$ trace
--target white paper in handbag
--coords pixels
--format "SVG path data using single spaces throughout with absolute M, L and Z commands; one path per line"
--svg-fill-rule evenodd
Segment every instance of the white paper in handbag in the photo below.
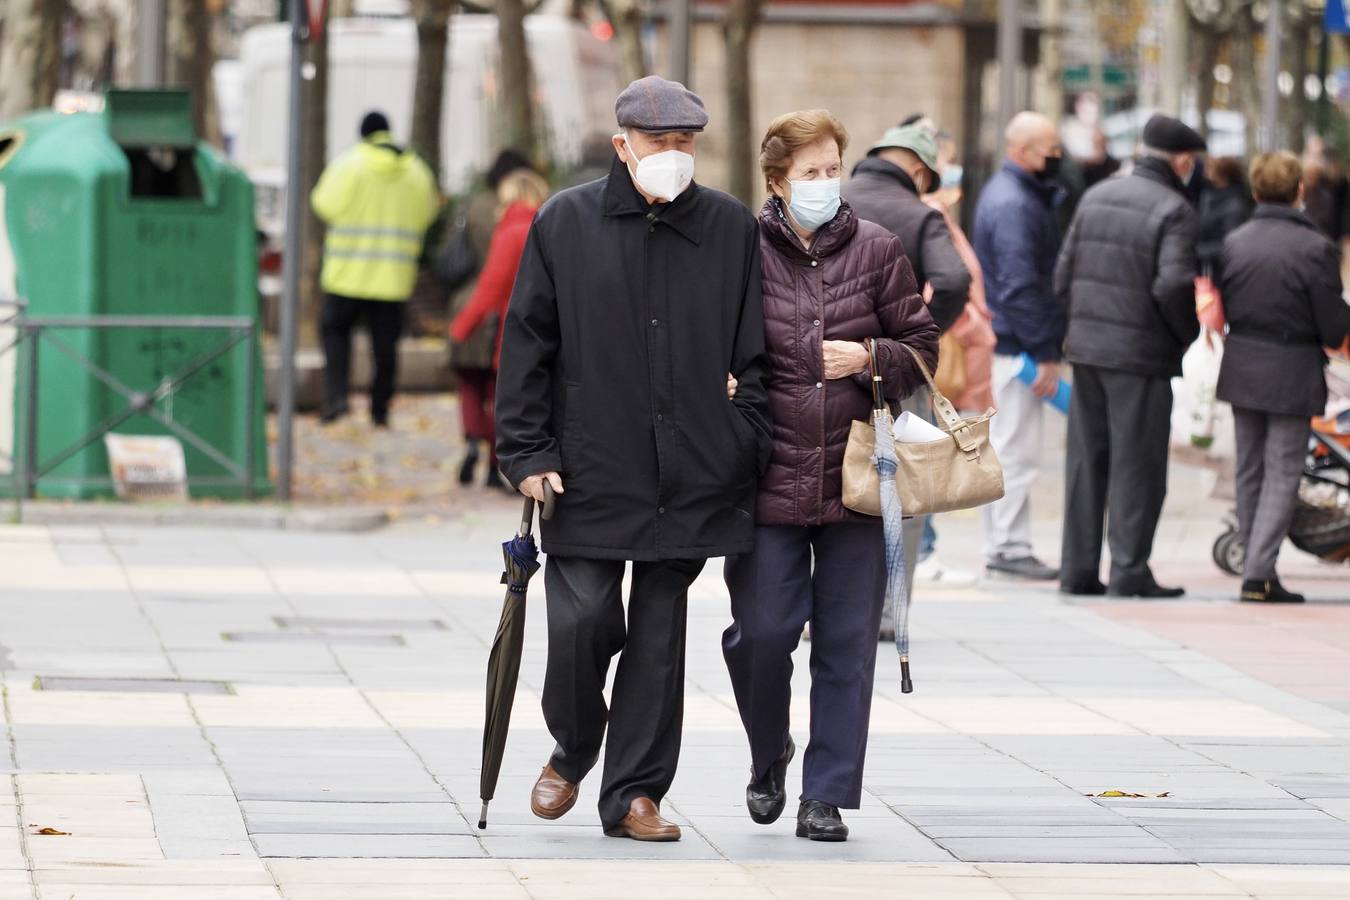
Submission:
M 947 437 L 946 433 L 926 420 L 907 411 L 901 413 L 894 425 L 893 431 L 896 441 L 906 443 L 926 443 L 941 440 Z

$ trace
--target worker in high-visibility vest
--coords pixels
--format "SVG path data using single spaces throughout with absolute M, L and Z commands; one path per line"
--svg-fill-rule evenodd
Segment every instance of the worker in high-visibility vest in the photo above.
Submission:
M 347 415 L 352 328 L 361 320 L 370 333 L 375 373 L 371 386 L 370 417 L 375 427 L 386 427 L 396 382 L 398 340 L 402 329 L 405 304 L 416 280 L 425 231 L 437 215 L 440 201 L 435 179 L 427 165 L 412 151 L 395 145 L 385 114 L 370 111 L 360 123 L 361 142 L 332 162 L 323 172 L 310 198 L 314 212 L 327 226 L 321 282 L 325 295 L 320 327 L 326 363 L 321 421 L 331 423 Z

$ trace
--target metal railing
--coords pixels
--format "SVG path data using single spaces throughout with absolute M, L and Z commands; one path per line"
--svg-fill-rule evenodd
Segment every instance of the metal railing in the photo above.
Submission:
M 0 358 L 12 350 L 23 357 L 15 365 L 15 412 L 14 444 L 9 457 L 16 498 L 34 498 L 40 481 L 78 487 L 112 487 L 111 477 L 49 477 L 53 471 L 117 427 L 136 416 L 146 416 L 223 468 L 226 476 L 188 477 L 188 486 L 208 487 L 239 486 L 248 500 L 255 496 L 253 477 L 259 421 L 255 399 L 259 366 L 258 325 L 251 317 L 239 316 L 102 315 L 74 316 L 28 316 L 23 301 L 0 301 L 0 307 L 15 310 L 6 318 L 0 315 L 0 328 L 13 328 L 14 338 L 0 349 Z M 76 330 L 117 331 L 158 329 L 225 332 L 222 340 L 202 350 L 142 390 L 131 386 L 60 337 L 61 332 Z M 248 362 L 244 379 L 243 427 L 246 434 L 243 465 L 160 407 L 180 386 L 241 344 L 248 347 Z M 38 455 L 42 348 L 58 351 L 122 399 L 123 406 L 103 419 L 77 439 L 46 458 Z M 24 398 L 21 418 L 17 408 L 20 392 Z

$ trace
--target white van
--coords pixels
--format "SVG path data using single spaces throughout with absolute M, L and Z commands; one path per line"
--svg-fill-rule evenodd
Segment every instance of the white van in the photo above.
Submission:
M 579 164 L 586 139 L 614 132 L 613 101 L 622 87 L 615 49 L 569 16 L 532 15 L 525 20 L 527 42 L 534 74 L 536 119 L 555 165 L 563 169 Z M 389 117 L 396 139 L 406 144 L 410 136 L 417 50 L 416 24 L 409 18 L 358 18 L 332 20 L 329 27 L 329 85 L 327 150 L 330 161 L 358 140 L 358 124 L 365 113 L 378 108 Z M 254 27 L 245 32 L 241 44 L 237 133 L 229 143 L 233 161 L 248 172 L 258 190 L 259 227 L 273 237 L 283 230 L 291 28 L 282 22 Z M 441 185 L 449 194 L 464 190 L 491 162 L 500 147 L 493 134 L 497 94 L 497 25 L 495 16 L 466 14 L 452 17 L 442 113 Z

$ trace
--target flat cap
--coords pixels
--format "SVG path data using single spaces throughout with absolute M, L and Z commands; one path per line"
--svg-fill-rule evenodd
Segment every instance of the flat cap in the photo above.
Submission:
M 1179 120 L 1168 116 L 1158 114 L 1151 117 L 1143 128 L 1142 137 L 1144 145 L 1153 149 L 1171 153 L 1180 153 L 1194 151 L 1206 151 L 1206 143 L 1203 137 L 1196 131 Z
M 936 142 L 930 130 L 917 122 L 889 128 L 883 135 L 869 150 L 869 156 L 885 149 L 898 148 L 907 150 L 915 154 L 930 171 L 932 183 L 936 184 L 939 179 Z
M 622 128 L 631 128 L 653 134 L 673 132 L 701 132 L 707 124 L 708 117 L 701 99 L 681 84 L 653 75 L 632 82 L 617 98 L 615 110 L 618 125 Z

